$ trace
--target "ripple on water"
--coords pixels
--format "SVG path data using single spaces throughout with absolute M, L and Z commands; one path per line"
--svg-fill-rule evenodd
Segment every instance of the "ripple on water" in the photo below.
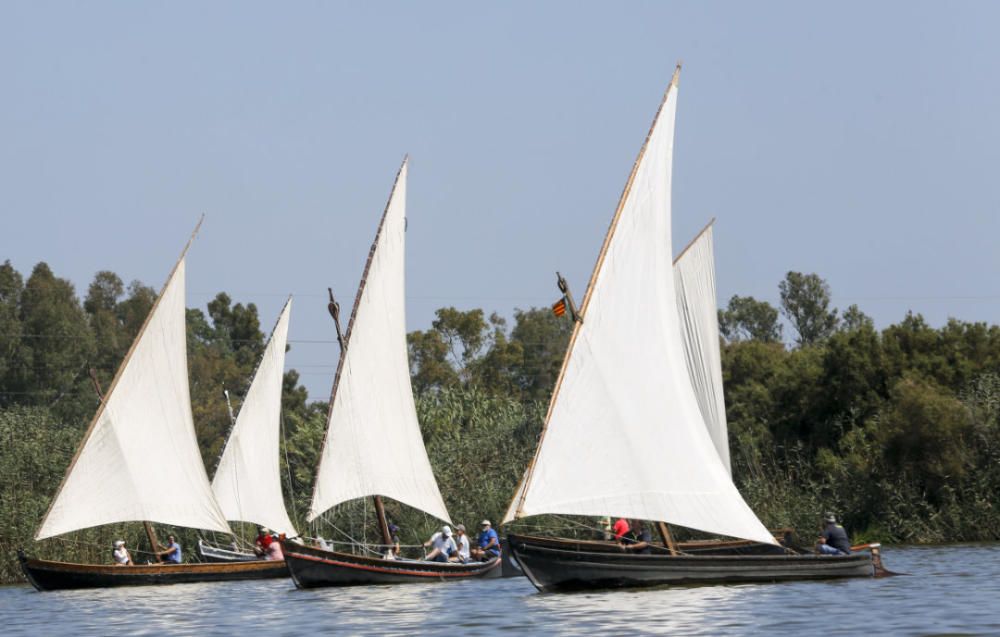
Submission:
M 590 592 L 573 594 L 539 594 L 524 578 L 405 586 L 383 586 L 299 591 L 288 580 L 40 593 L 26 587 L 0 587 L 0 632 L 6 636 L 43 634 L 58 637 L 84 637 L 109 634 L 226 636 L 251 630 L 253 635 L 374 634 L 508 635 L 542 633 L 565 635 L 620 634 L 726 635 L 877 634 L 919 635 L 942 634 L 1000 634 L 1000 613 L 994 607 L 1000 590 L 1000 545 L 969 545 L 961 546 L 889 548 L 884 552 L 888 567 L 910 575 L 883 579 Z

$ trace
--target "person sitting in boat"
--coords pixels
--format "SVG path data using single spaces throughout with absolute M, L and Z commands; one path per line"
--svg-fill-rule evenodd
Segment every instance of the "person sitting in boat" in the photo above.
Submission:
M 181 545 L 178 543 L 173 535 L 168 535 L 166 548 L 163 550 L 156 553 L 157 557 L 160 558 L 162 562 L 169 564 L 180 564 L 182 561 L 182 554 Z
M 433 547 L 430 553 L 424 558 L 430 561 L 448 562 L 450 557 L 457 554 L 457 546 L 452 536 L 453 534 L 451 529 L 448 525 L 444 525 L 439 532 L 436 532 L 428 541 L 423 544 L 424 548 Z
M 838 524 L 834 514 L 827 512 L 824 517 L 824 527 L 817 544 L 818 552 L 823 555 L 847 555 L 851 553 L 850 542 L 848 536 L 844 527 Z
M 490 521 L 487 519 L 481 522 L 481 530 L 477 539 L 477 547 L 472 550 L 471 557 L 476 560 L 487 561 L 500 556 L 500 543 L 496 531 L 492 529 Z
M 269 529 L 266 527 L 258 527 L 258 535 L 255 541 L 254 552 L 257 556 L 263 557 L 267 554 L 270 544 L 272 544 L 274 540 Z
M 125 546 L 124 540 L 118 540 L 114 542 L 113 558 L 116 566 L 131 566 L 133 563 L 129 552 Z
M 620 545 L 626 551 L 641 554 L 647 554 L 651 553 L 652 538 L 650 532 L 641 520 L 633 520 L 629 531 L 623 535 Z
M 265 560 L 272 561 L 283 561 L 284 559 L 281 543 L 272 537 L 272 541 L 267 546 L 263 556 Z
M 595 532 L 595 539 L 597 540 L 610 541 L 613 535 L 612 530 L 612 525 L 610 516 L 604 516 L 598 519 L 598 528 Z
M 449 561 L 461 563 L 465 563 L 469 561 L 471 556 L 469 539 L 466 533 L 466 527 L 462 524 L 458 524 L 455 529 L 456 533 L 454 539 L 457 546 L 457 554 L 449 559 Z
M 625 518 L 620 518 L 613 524 L 613 532 L 615 541 L 621 543 L 623 538 L 630 530 L 628 522 Z
M 393 560 L 398 559 L 401 551 L 399 538 L 398 536 L 399 528 L 396 524 L 388 524 L 388 529 L 390 536 L 390 546 L 385 550 L 384 559 Z

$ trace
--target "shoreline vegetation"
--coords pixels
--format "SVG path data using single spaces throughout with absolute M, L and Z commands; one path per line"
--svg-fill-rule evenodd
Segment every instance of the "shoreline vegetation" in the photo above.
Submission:
M 790 272 L 779 284 L 780 306 L 735 295 L 719 313 L 727 413 L 734 480 L 751 507 L 768 527 L 793 527 L 810 544 L 823 510 L 840 515 L 855 542 L 935 543 L 1000 540 L 1000 326 L 952 320 L 936 329 L 912 312 L 882 331 L 854 304 L 842 312 L 830 306 L 830 289 L 818 275 Z M 35 543 L 32 537 L 98 404 L 90 369 L 106 388 L 154 300 L 155 290 L 136 281 L 126 286 L 114 272 L 99 271 L 83 297 L 42 262 L 26 278 L 7 262 L 0 265 L 0 584 L 22 581 L 15 554 L 19 547 L 53 560 L 107 562 L 113 539 L 124 538 L 140 563 L 150 558 L 141 524 L 109 525 Z M 454 523 L 500 519 L 533 452 L 572 326 L 569 317 L 556 318 L 548 308 L 515 309 L 512 326 L 498 314 L 441 307 L 429 329 L 408 334 L 411 374 L 420 424 L 433 468 Z M 190 385 L 198 441 L 211 477 L 231 426 L 222 390 L 229 389 L 237 410 L 266 341 L 255 304 L 237 303 L 221 292 L 203 309 L 187 310 Z M 374 517 L 368 500 L 341 504 L 315 524 L 304 523 L 316 462 L 325 432 L 326 399 L 310 403 L 294 369 L 284 377 L 281 462 L 288 513 L 304 535 L 377 542 Z M 420 545 L 439 522 L 388 500 L 387 516 L 400 526 L 403 545 Z M 567 537 L 589 535 L 592 520 L 542 516 L 512 525 L 522 531 L 554 530 Z M 159 534 L 176 533 L 189 558 L 200 535 L 194 530 L 163 527 Z M 253 525 L 233 524 L 239 538 L 253 538 Z M 228 537 L 205 537 L 226 544 Z M 678 528 L 678 540 L 691 535 Z

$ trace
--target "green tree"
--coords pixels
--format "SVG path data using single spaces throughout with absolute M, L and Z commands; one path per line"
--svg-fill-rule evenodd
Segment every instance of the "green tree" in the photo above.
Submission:
M 806 274 L 790 271 L 779 285 L 782 311 L 798 334 L 796 341 L 799 346 L 806 346 L 818 343 L 829 337 L 836 329 L 839 321 L 836 309 L 830 310 L 830 290 L 828 284 L 816 274 Z
M 226 293 L 220 292 L 207 306 L 215 332 L 215 342 L 217 346 L 234 353 L 237 366 L 254 366 L 263 352 L 265 335 L 261 332 L 259 318 L 256 306 L 252 303 L 245 305 L 239 303 L 231 306 L 231 299 Z
M 896 383 L 892 390 L 892 405 L 884 414 L 878 425 L 876 435 L 884 450 L 886 465 L 900 473 L 927 493 L 933 503 L 939 502 L 943 491 L 949 483 L 963 477 L 967 467 L 968 451 L 967 440 L 972 431 L 971 412 L 956 397 L 937 385 L 915 376 L 907 376 Z
M 26 396 L 25 404 L 50 405 L 58 416 L 72 423 L 87 418 L 98 400 L 89 385 L 87 369 L 94 354 L 94 341 L 83 310 L 70 282 L 56 277 L 46 263 L 40 262 L 34 269 L 21 294 L 20 321 L 25 335 L 29 336 L 30 345 L 22 344 L 15 364 L 21 367 L 14 372 L 19 381 L 13 384 Z
M 107 388 L 132 341 L 119 318 L 118 309 L 119 301 L 124 292 L 124 287 L 120 278 L 111 271 L 100 271 L 96 275 L 88 290 L 83 306 L 89 317 L 90 327 L 95 340 L 95 354 L 91 362 L 103 387 Z
M 116 310 L 120 322 L 130 342 L 135 338 L 158 297 L 156 291 L 136 280 L 129 284 L 127 297 L 118 304 Z
M 872 319 L 862 311 L 856 304 L 852 304 L 844 311 L 840 326 L 843 331 L 853 331 L 863 329 L 874 329 L 874 323 Z
M 448 361 L 449 347 L 440 333 L 433 329 L 425 331 L 417 331 L 411 332 L 407 335 L 411 380 L 415 392 L 420 393 L 431 390 L 455 386 L 459 384 L 459 375 Z
M 532 308 L 528 310 L 515 310 L 515 326 L 511 333 L 511 343 L 516 344 L 523 353 L 520 366 L 516 371 L 516 380 L 525 400 L 547 402 L 560 372 L 573 328 L 573 321 L 566 316 L 557 318 L 549 308 Z
M 484 318 L 484 312 L 480 308 L 462 312 L 453 307 L 437 309 L 436 317 L 432 324 L 433 329 L 440 334 L 442 339 L 447 346 L 452 365 L 457 369 L 462 370 L 472 361 L 478 357 L 487 341 L 489 326 Z
M 782 336 L 782 327 L 778 320 L 778 310 L 765 301 L 758 301 L 752 297 L 741 297 L 735 294 L 730 300 L 727 309 L 718 311 L 718 321 L 721 335 L 731 342 L 750 340 L 768 343 L 780 343 Z
M 17 363 L 21 356 L 20 351 L 23 344 L 20 316 L 20 302 L 23 289 L 23 281 L 21 276 L 7 259 L 0 268 L 0 408 L 18 401 L 19 395 L 12 393 L 19 384 L 15 382 L 15 375 L 19 370 Z

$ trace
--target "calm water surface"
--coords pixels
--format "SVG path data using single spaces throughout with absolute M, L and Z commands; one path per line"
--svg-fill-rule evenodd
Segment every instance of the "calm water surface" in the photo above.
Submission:
M 299 637 L 312 634 L 439 634 L 486 635 L 546 633 L 562 635 L 672 634 L 683 635 L 804 635 L 871 635 L 1000 634 L 1000 548 L 999 544 L 914 548 L 888 548 L 884 555 L 888 568 L 911 575 L 877 580 L 722 586 L 568 594 L 540 594 L 523 578 L 445 583 L 297 591 L 289 580 L 39 593 L 28 587 L 0 587 L 0 635 L 48 635 L 77 637 L 114 634 L 147 635 L 286 635 Z

